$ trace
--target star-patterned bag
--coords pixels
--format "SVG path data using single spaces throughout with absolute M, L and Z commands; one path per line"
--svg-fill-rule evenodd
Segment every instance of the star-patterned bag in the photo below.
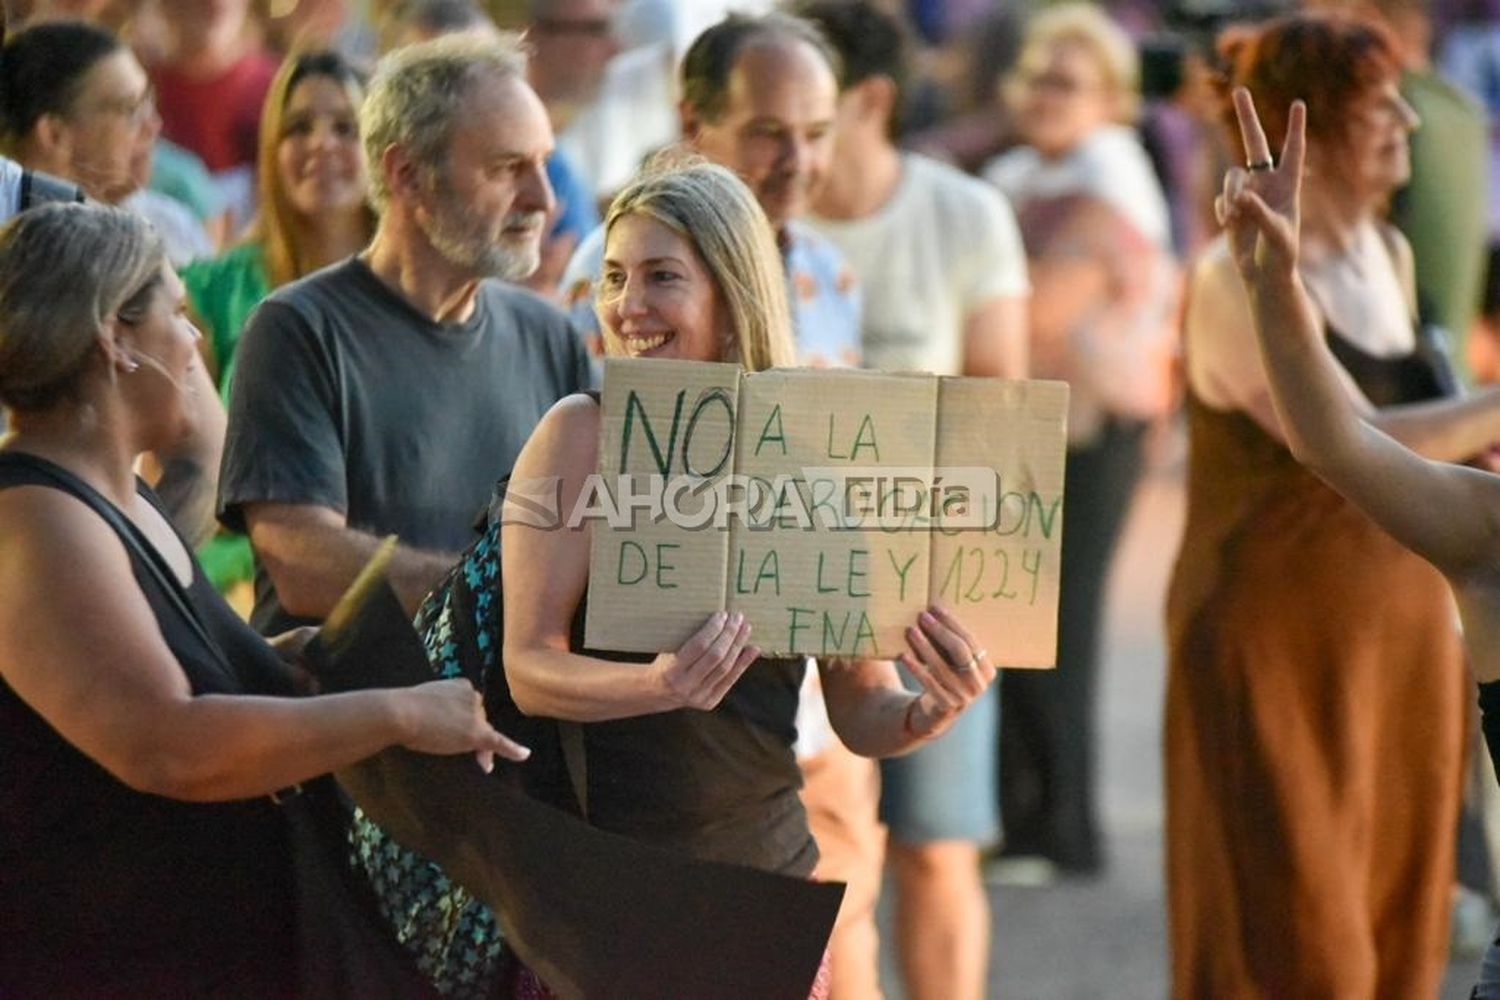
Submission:
M 466 677 L 484 696 L 491 725 L 533 751 L 523 766 L 496 756 L 494 777 L 527 795 L 576 815 L 581 812 L 569 774 L 556 720 L 527 716 L 514 704 L 500 659 L 503 642 L 503 593 L 500 583 L 501 510 L 508 480 L 501 479 L 476 526 L 481 533 L 444 580 L 426 597 L 413 622 L 436 678 Z M 406 947 L 415 953 L 419 967 L 449 1000 L 492 997 L 503 971 L 503 937 L 490 908 L 428 859 L 402 846 L 360 810 L 356 810 L 350 837 L 355 865 L 368 876 L 382 911 Z

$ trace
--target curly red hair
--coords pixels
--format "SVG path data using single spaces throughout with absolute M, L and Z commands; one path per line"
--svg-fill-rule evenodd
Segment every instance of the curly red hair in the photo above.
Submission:
M 1332 145 L 1342 144 L 1342 112 L 1373 89 L 1399 78 L 1401 65 L 1395 41 L 1382 24 L 1350 14 L 1349 13 L 1299 13 L 1276 18 L 1259 25 L 1230 27 L 1219 37 L 1218 48 L 1227 70 L 1222 80 L 1222 119 L 1236 149 L 1239 143 L 1239 128 L 1229 96 L 1234 87 L 1247 86 L 1255 100 L 1258 113 L 1272 150 L 1279 151 L 1286 135 L 1288 110 L 1295 99 L 1302 99 L 1308 106 L 1307 128 L 1310 140 Z

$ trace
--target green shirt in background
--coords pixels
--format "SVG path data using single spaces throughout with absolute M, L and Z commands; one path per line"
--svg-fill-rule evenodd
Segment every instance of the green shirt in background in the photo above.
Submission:
M 235 247 L 216 257 L 191 263 L 180 272 L 194 317 L 203 325 L 203 333 L 208 338 L 217 367 L 220 396 L 227 402 L 234 360 L 234 352 L 246 320 L 254 309 L 271 291 L 261 243 L 249 242 Z
M 1430 71 L 1403 73 L 1401 91 L 1423 123 L 1411 136 L 1411 180 L 1394 199 L 1391 219 L 1411 243 L 1415 260 L 1416 283 L 1423 321 L 1442 325 L 1452 338 L 1453 359 L 1464 382 L 1473 381 L 1467 365 L 1466 346 L 1470 328 L 1479 311 L 1486 256 L 1488 217 L 1488 133 L 1485 113 L 1463 93 Z

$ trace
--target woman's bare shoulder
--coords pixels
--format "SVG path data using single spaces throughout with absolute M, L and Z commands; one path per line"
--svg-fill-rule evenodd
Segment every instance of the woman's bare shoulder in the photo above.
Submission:
M 48 607 L 40 608 L 27 601 L 7 604 L 12 609 L 34 621 L 36 615 L 98 604 L 134 581 L 129 558 L 114 530 L 83 502 L 63 491 L 41 486 L 15 486 L 0 491 L 0 593 L 8 597 L 46 593 Z
M 122 549 L 112 529 L 81 500 L 62 490 L 40 485 L 19 485 L 0 490 L 0 524 L 5 528 L 0 533 L 0 553 L 52 556 L 94 561 L 89 557 Z
M 538 424 L 516 464 L 516 473 L 530 476 L 585 474 L 596 470 L 602 413 L 599 403 L 589 394 L 578 393 L 564 397 L 552 406 Z

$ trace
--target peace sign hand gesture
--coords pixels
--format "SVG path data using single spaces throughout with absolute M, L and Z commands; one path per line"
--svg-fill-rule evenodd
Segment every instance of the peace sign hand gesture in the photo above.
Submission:
M 1216 215 L 1226 228 L 1234 263 L 1248 286 L 1271 274 L 1289 274 L 1296 268 L 1300 219 L 1300 194 L 1306 137 L 1305 132 L 1306 107 L 1300 100 L 1293 103 L 1289 112 L 1287 133 L 1279 164 L 1273 160 L 1249 90 L 1236 87 L 1232 97 L 1246 153 L 1246 168 L 1233 167 L 1226 173 L 1223 192 L 1216 201 Z

